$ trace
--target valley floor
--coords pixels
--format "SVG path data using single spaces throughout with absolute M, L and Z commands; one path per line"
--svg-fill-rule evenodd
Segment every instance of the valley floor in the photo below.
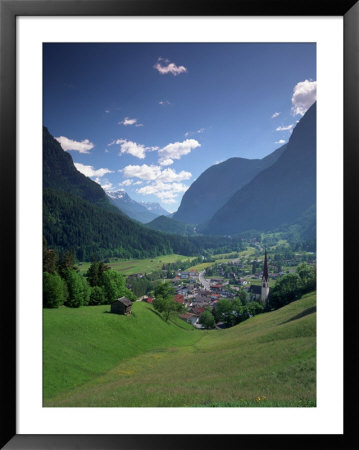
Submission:
M 316 406 L 316 294 L 312 293 L 278 310 L 256 316 L 230 329 L 208 331 L 196 330 L 181 320 L 167 323 L 147 304 L 137 302 L 133 306 L 134 314 L 130 317 L 107 314 L 109 306 L 83 307 L 76 310 L 68 308 L 44 311 L 44 406 L 119 407 L 244 406 Z

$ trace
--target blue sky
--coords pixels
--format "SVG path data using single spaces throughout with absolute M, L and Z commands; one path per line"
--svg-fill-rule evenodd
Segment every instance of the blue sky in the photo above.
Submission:
M 115 44 L 44 44 L 43 73 L 43 110 L 44 124 L 70 154 L 79 170 L 109 190 L 124 189 L 135 201 L 155 201 L 171 212 L 176 211 L 185 191 L 202 172 L 212 165 L 232 157 L 263 158 L 287 141 L 294 126 L 316 98 L 316 44 Z

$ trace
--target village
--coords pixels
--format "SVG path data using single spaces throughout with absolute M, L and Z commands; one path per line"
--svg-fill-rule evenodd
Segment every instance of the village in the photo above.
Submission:
M 180 318 L 191 324 L 196 328 L 204 328 L 199 322 L 200 315 L 208 308 L 212 310 L 221 298 L 233 299 L 239 296 L 240 292 L 244 292 L 248 302 L 255 301 L 261 302 L 261 293 L 264 264 L 263 257 L 255 258 L 236 258 L 222 262 L 217 262 L 201 270 L 192 269 L 184 270 L 179 269 L 175 271 L 175 277 L 168 279 L 164 277 L 164 281 L 169 281 L 175 292 L 174 300 L 185 306 L 186 312 L 179 315 Z M 315 265 L 315 254 L 310 252 L 299 252 L 283 258 L 272 258 L 268 264 L 268 287 L 273 287 L 276 281 L 285 274 L 295 272 L 297 265 L 304 261 L 311 265 Z M 143 296 L 138 300 L 153 304 L 154 298 L 150 296 Z M 137 274 L 140 278 L 143 274 Z

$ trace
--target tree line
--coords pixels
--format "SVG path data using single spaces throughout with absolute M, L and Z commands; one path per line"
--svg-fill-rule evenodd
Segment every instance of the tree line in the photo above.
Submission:
M 302 263 L 297 266 L 295 273 L 290 273 L 285 275 L 278 280 L 270 293 L 267 306 L 267 310 L 274 310 L 286 305 L 300 298 L 304 294 L 316 290 L 316 270 L 315 266 L 308 265 L 307 263 Z
M 136 297 L 126 286 L 124 277 L 119 273 L 113 270 L 104 263 L 95 259 L 90 266 L 85 276 L 81 275 L 75 263 L 75 255 L 70 251 L 65 251 L 59 256 L 56 251 L 47 248 L 46 242 L 44 239 L 43 260 L 43 306 L 47 308 L 57 308 L 63 305 L 70 307 L 77 307 L 91 305 L 110 304 L 120 297 L 125 296 L 131 300 L 135 300 Z

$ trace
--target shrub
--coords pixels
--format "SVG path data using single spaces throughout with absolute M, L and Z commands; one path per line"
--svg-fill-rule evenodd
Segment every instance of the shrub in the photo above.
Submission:
M 57 272 L 52 273 L 44 272 L 43 275 L 43 306 L 49 308 L 57 308 L 65 302 L 67 298 L 66 294 L 67 290 L 66 286 L 61 278 Z
M 95 286 L 91 288 L 90 300 L 89 303 L 91 305 L 97 305 L 104 304 L 106 303 L 106 299 L 105 294 L 102 287 L 98 286 Z

